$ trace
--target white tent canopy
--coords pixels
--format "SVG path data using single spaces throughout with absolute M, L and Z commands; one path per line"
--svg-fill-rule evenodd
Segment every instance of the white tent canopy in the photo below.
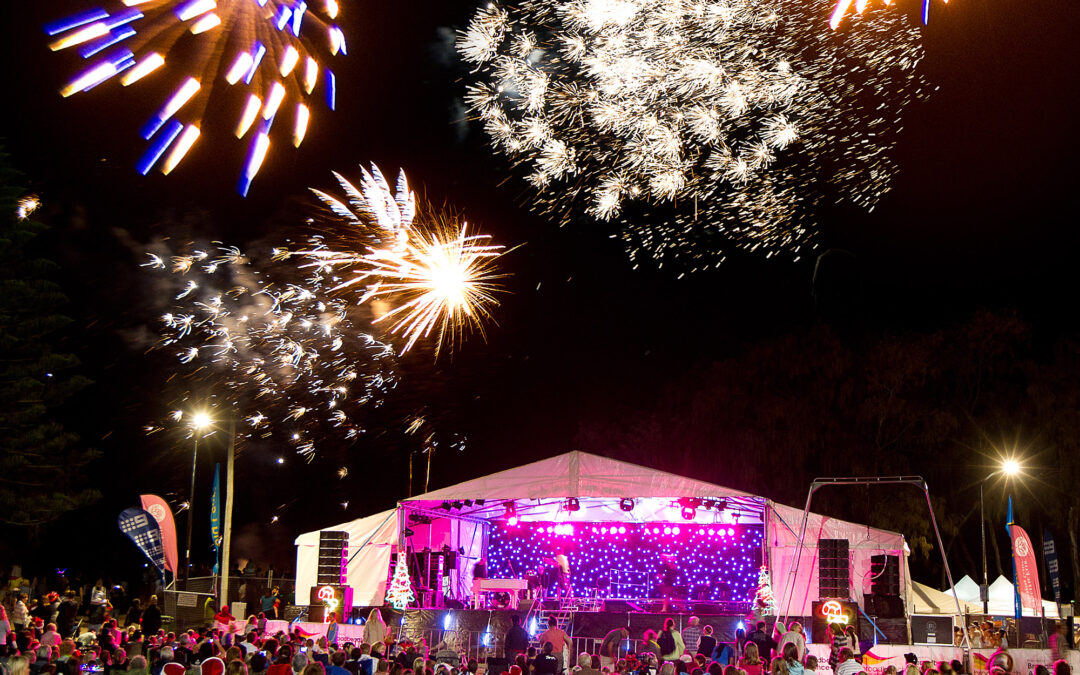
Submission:
M 1015 612 L 1013 584 L 1003 576 L 999 576 L 989 587 L 988 611 L 991 616 L 1013 616 Z M 954 584 L 955 594 L 963 601 L 969 603 L 973 608 L 970 612 L 982 614 L 982 604 L 979 594 L 979 586 L 970 576 L 966 575 Z M 1059 618 L 1057 606 L 1054 602 L 1043 599 L 1042 603 L 1046 618 L 1055 619 Z M 1025 607 L 1023 616 L 1035 616 L 1033 611 Z
M 956 615 L 957 609 L 957 600 L 959 600 L 960 611 L 964 614 L 981 614 L 981 605 L 961 598 L 958 590 L 956 596 L 950 593 L 940 591 L 929 586 L 913 581 L 911 585 L 911 592 L 912 604 L 909 608 L 909 612 L 917 614 Z
M 775 504 L 764 498 L 713 484 L 588 453 L 574 451 L 402 500 L 396 509 L 324 529 L 349 531 L 350 561 L 347 570 L 347 584 L 353 587 L 355 605 L 380 604 L 384 595 L 389 562 L 404 525 L 413 533 L 413 539 L 434 551 L 445 545 L 467 551 L 459 561 L 459 585 L 469 588 L 471 566 L 464 562 L 482 555 L 486 540 L 479 524 L 505 517 L 511 507 L 520 520 L 604 522 L 683 521 L 679 499 L 690 498 L 713 502 L 715 509 L 697 508 L 693 523 L 763 524 L 775 597 L 783 598 L 793 560 L 802 510 Z M 906 547 L 902 535 L 811 513 L 806 545 L 794 583 L 789 615 L 809 616 L 811 601 L 817 598 L 817 538 L 847 538 L 851 543 L 854 598 L 860 602 L 869 582 L 870 556 L 883 552 L 902 556 L 902 594 L 907 582 Z M 316 579 L 319 534 L 317 530 L 297 536 L 297 603 L 304 603 Z M 414 515 L 435 515 L 434 523 L 414 522 Z M 623 498 L 635 501 L 631 511 L 619 509 Z M 579 510 L 569 512 L 566 501 L 572 498 L 578 500 Z

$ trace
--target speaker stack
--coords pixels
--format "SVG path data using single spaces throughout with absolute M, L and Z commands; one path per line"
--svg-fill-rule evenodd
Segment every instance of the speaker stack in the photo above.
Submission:
M 320 535 L 316 586 L 312 588 L 309 600 L 308 620 L 314 622 L 323 622 L 326 618 L 327 600 L 332 598 L 339 621 L 352 614 L 352 589 L 346 585 L 346 571 L 348 559 L 348 533 L 344 531 L 321 531 Z
M 850 567 L 849 544 L 848 539 L 818 539 L 819 565 L 819 597 L 823 599 L 841 599 L 846 600 L 850 598 Z
M 346 583 L 346 568 L 348 560 L 348 533 L 343 531 L 320 531 L 317 579 L 317 585 L 339 585 Z
M 871 557 L 871 606 L 866 608 L 868 613 L 881 618 L 903 618 L 904 610 L 903 603 L 900 597 L 900 564 L 898 556 L 883 554 Z

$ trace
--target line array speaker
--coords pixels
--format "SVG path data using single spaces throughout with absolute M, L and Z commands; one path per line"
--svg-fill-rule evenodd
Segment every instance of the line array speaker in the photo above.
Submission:
M 346 583 L 346 569 L 348 558 L 348 533 L 343 531 L 321 531 L 320 533 L 317 579 L 317 585 L 341 585 Z
M 819 565 L 819 597 L 826 598 L 850 599 L 850 567 L 849 544 L 848 539 L 818 539 Z

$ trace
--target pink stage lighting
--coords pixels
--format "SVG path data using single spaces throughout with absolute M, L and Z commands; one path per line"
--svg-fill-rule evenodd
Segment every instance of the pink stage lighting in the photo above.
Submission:
M 511 515 L 507 520 L 507 525 L 511 527 L 517 526 L 520 518 L 516 515 Z

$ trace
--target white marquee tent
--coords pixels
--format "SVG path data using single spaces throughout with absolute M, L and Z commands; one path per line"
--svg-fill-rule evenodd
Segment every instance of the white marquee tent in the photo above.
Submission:
M 681 522 L 678 498 L 723 500 L 724 510 L 697 510 L 694 522 L 702 525 L 717 523 L 761 524 L 765 530 L 764 543 L 776 598 L 783 599 L 796 553 L 802 510 L 732 489 L 583 452 L 570 452 L 406 499 L 394 509 L 323 529 L 349 532 L 348 585 L 352 587 L 356 606 L 381 605 L 385 596 L 390 560 L 407 533 L 414 547 L 437 550 L 444 546 L 464 550 L 456 571 L 458 590 L 471 588 L 471 561 L 483 556 L 486 548 L 488 523 L 505 518 L 509 501 L 520 520 L 571 522 Z M 884 553 L 901 556 L 901 594 L 908 599 L 907 547 L 902 535 L 811 513 L 798 573 L 792 582 L 788 616 L 809 616 L 812 601 L 817 599 L 817 542 L 819 538 L 847 538 L 851 546 L 853 598 L 860 602 L 870 583 L 870 556 Z M 296 598 L 303 605 L 316 581 L 319 530 L 297 536 Z M 580 510 L 567 511 L 566 499 L 578 499 Z M 632 511 L 619 509 L 623 498 L 635 501 Z
M 989 585 L 988 611 L 991 616 L 1013 616 L 1015 611 L 1014 606 L 1014 586 L 1004 576 L 1000 576 Z M 966 602 L 975 608 L 972 613 L 982 614 L 982 604 L 979 594 L 979 585 L 969 576 L 965 575 L 953 587 L 955 593 L 962 603 Z M 1046 618 L 1053 619 L 1059 619 L 1058 609 L 1056 603 L 1043 599 L 1042 603 Z M 1025 607 L 1023 616 L 1035 616 L 1034 611 Z M 949 591 L 943 593 L 948 595 Z

